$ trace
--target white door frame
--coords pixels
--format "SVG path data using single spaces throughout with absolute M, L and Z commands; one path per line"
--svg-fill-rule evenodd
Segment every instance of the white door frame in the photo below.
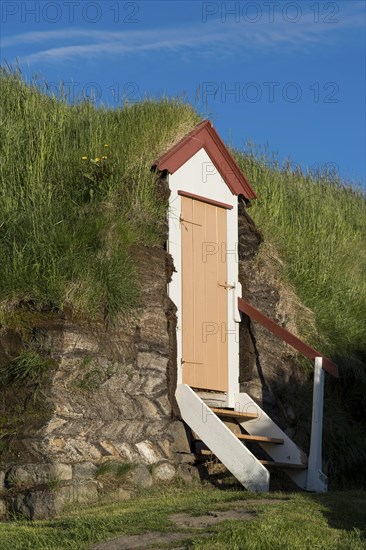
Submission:
M 228 381 L 227 406 L 231 407 L 235 406 L 235 394 L 239 392 L 239 328 L 240 316 L 237 305 L 237 297 L 241 295 L 241 286 L 238 280 L 238 202 L 237 196 L 232 194 L 204 149 L 200 149 L 195 155 L 173 174 L 168 176 L 170 192 L 168 221 L 169 227 L 168 252 L 172 255 L 175 271 L 168 286 L 168 294 L 177 307 L 177 384 L 182 383 L 182 345 L 181 314 L 182 298 L 181 275 L 181 225 L 179 220 L 181 211 L 181 197 L 177 191 L 183 191 L 233 206 L 231 210 L 227 210 L 227 259 L 228 283 L 235 288 L 228 290 Z

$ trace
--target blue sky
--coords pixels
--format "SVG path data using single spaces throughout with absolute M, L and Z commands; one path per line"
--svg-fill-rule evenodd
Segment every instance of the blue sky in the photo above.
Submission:
M 23 1 L 3 0 L 1 7 L 1 59 L 13 64 L 17 58 L 23 73 L 29 78 L 35 73 L 44 77 L 54 89 L 58 81 L 64 81 L 66 93 L 72 98 L 83 93 L 112 106 L 118 106 L 126 96 L 129 101 L 138 101 L 142 96 L 183 95 L 195 103 L 200 112 L 210 117 L 226 142 L 241 148 L 249 141 L 276 153 L 281 161 L 289 157 L 293 163 L 314 168 L 327 166 L 345 178 L 365 183 L 365 3 L 361 0 L 343 0 L 334 2 L 298 1 L 244 1 L 240 2 L 190 1 L 91 1 L 85 0 Z

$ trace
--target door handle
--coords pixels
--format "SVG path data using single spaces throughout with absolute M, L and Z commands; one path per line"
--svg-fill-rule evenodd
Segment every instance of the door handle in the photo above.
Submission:
M 234 289 L 235 287 L 235 285 L 231 285 L 227 283 L 219 283 L 218 281 L 218 286 L 222 287 L 226 289 Z

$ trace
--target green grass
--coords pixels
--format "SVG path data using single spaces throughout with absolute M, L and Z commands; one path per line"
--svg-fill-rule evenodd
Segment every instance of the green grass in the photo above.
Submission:
M 127 105 L 119 109 L 98 108 L 85 101 L 75 105 L 48 97 L 35 86 L 26 85 L 19 75 L 3 69 L 0 78 L 2 123 L 0 127 L 0 261 L 2 268 L 0 283 L 0 300 L 3 322 L 6 322 L 6 312 L 16 305 L 24 303 L 38 309 L 58 309 L 70 304 L 74 311 L 84 313 L 91 317 L 109 318 L 131 309 L 137 304 L 138 290 L 134 281 L 133 246 L 139 244 L 153 246 L 161 243 L 165 228 L 166 202 L 159 194 L 155 176 L 150 171 L 151 164 L 167 146 L 191 129 L 200 119 L 192 107 L 177 100 L 144 101 L 137 105 Z
M 269 166 L 265 158 L 252 154 L 236 154 L 241 167 L 258 194 L 258 200 L 254 201 L 250 213 L 266 238 L 277 246 L 284 264 L 284 275 L 294 288 L 302 301 L 315 313 L 317 333 L 312 335 L 314 342 L 320 342 L 324 352 L 340 355 L 352 354 L 365 356 L 366 329 L 366 204 L 365 195 L 362 191 L 324 173 L 312 174 Z
M 1 373 L 1 377 L 6 379 L 1 382 L 12 384 L 23 384 L 28 381 L 34 382 L 40 379 L 45 372 L 49 370 L 50 362 L 40 356 L 39 353 L 33 350 L 25 351 L 9 363 L 6 368 Z
M 360 491 L 331 493 L 327 495 L 291 494 L 252 495 L 238 490 L 225 491 L 209 488 L 190 489 L 184 488 L 156 489 L 125 503 L 106 504 L 85 508 L 78 507 L 64 514 L 59 519 L 33 522 L 19 521 L 0 525 L 0 545 L 3 550 L 40 550 L 87 549 L 94 543 L 124 534 L 135 534 L 147 531 L 177 531 L 169 519 L 170 513 L 187 512 L 194 515 L 200 515 L 215 509 L 220 509 L 220 505 L 240 499 L 251 499 L 247 509 L 258 513 L 251 521 L 227 521 L 214 527 L 212 537 L 205 539 L 198 532 L 193 535 L 192 547 L 196 550 L 213 549 L 227 550 L 304 549 L 343 549 L 361 550 L 365 544 L 365 515 L 364 508 L 365 494 Z M 285 499 L 281 502 L 260 502 L 263 497 L 271 499 L 275 498 Z M 252 503 L 252 499 L 258 499 L 258 503 Z

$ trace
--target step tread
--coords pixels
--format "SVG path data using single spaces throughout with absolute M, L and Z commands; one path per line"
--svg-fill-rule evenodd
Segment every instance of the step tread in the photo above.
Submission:
M 228 417 L 233 418 L 239 418 L 242 420 L 249 420 L 258 418 L 258 415 L 255 413 L 243 413 L 233 410 L 229 409 L 225 409 L 213 407 L 210 409 L 218 416 Z
M 253 435 L 243 434 L 233 434 L 236 435 L 241 440 L 257 442 L 263 442 L 277 444 L 283 444 L 284 440 L 280 438 L 275 438 L 264 436 Z
M 278 438 L 274 438 L 263 436 L 251 435 L 232 432 L 238 439 L 253 442 L 262 442 L 276 444 L 283 444 L 285 440 Z M 193 433 L 193 439 L 196 441 L 201 441 L 201 439 L 197 434 Z
M 307 469 L 307 465 L 301 464 L 277 462 L 269 460 L 256 459 L 264 466 L 268 468 L 289 469 L 296 469 L 303 470 Z M 201 449 L 195 452 L 196 459 L 204 459 L 210 456 L 216 456 L 208 449 Z
M 259 460 L 263 465 L 269 468 L 293 469 L 307 469 L 307 465 L 301 464 L 285 463 L 281 462 L 277 462 L 269 460 Z

